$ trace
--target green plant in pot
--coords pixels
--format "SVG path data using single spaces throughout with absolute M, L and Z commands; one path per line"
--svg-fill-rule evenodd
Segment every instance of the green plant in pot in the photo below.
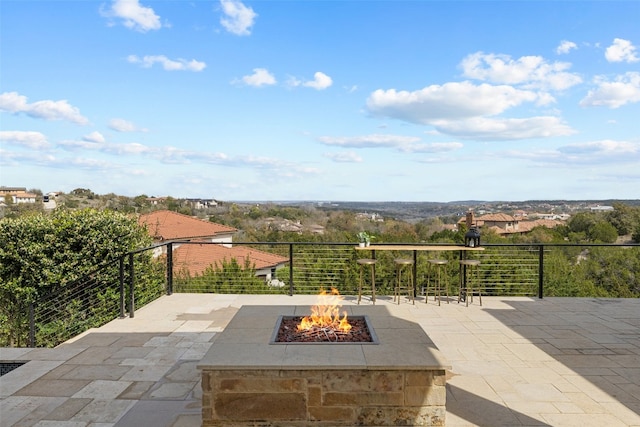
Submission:
M 371 242 L 375 237 L 369 234 L 365 231 L 362 231 L 357 234 L 359 241 L 359 245 L 362 247 L 369 246 Z

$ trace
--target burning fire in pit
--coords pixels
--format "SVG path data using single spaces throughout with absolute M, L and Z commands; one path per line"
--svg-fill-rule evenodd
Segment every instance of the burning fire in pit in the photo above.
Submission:
M 311 315 L 303 317 L 297 316 L 282 316 L 274 332 L 273 343 L 296 343 L 300 344 L 319 343 L 377 343 L 377 339 L 369 326 L 366 316 L 354 316 L 348 320 L 346 311 L 340 312 L 342 298 L 337 290 L 332 288 L 330 292 L 322 291 L 318 297 L 318 303 L 311 308 Z
M 311 308 L 312 314 L 303 318 L 297 328 L 300 331 L 308 331 L 314 328 L 323 328 L 345 332 L 349 332 L 352 327 L 349 323 L 347 317 L 347 313 L 343 311 L 343 317 L 340 319 L 340 312 L 342 297 L 337 289 L 332 288 L 330 293 L 324 290 L 322 290 L 318 297 L 318 303 Z

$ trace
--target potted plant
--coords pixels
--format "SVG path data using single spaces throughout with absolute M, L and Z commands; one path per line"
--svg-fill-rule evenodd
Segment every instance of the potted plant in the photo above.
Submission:
M 366 231 L 362 231 L 357 234 L 359 241 L 359 245 L 362 247 L 369 246 L 371 242 L 375 237 L 371 235 L 369 235 Z

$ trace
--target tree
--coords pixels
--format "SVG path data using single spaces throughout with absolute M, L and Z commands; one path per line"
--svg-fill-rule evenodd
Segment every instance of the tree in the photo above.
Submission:
M 594 213 L 588 212 L 579 212 L 574 215 L 568 222 L 569 232 L 576 233 L 588 233 L 589 229 L 596 223 L 596 218 Z
M 615 227 L 611 224 L 605 221 L 597 221 L 588 231 L 588 235 L 590 239 L 596 242 L 609 243 L 613 243 L 617 240 L 618 233 Z
M 635 209 L 629 206 L 622 203 L 614 203 L 613 206 L 614 210 L 607 213 L 605 217 L 608 222 L 616 228 L 618 235 L 625 235 L 631 232 L 632 228 L 633 218 Z
M 101 264 L 115 260 L 132 250 L 151 244 L 150 238 L 134 217 L 115 212 L 86 209 L 75 211 L 60 209 L 49 215 L 42 214 L 0 219 L 0 308 L 0 345 L 10 345 L 23 344 L 27 310 L 29 304 L 43 297 L 62 292 L 66 285 L 87 274 Z

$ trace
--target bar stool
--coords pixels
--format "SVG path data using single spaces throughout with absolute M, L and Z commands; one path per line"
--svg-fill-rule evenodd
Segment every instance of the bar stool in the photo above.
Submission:
M 447 299 L 447 303 L 449 303 L 449 289 L 446 268 L 449 260 L 441 259 L 429 259 L 429 275 L 426 290 L 425 303 L 428 303 L 429 290 L 433 290 L 434 296 L 434 301 L 437 299 L 439 306 L 441 302 L 441 294 L 444 286 Z M 435 268 L 435 274 L 433 273 Z
M 411 267 L 414 263 L 413 259 L 398 258 L 394 260 L 396 267 L 396 285 L 394 291 L 394 302 L 397 297 L 397 303 L 400 304 L 400 295 L 402 291 L 407 291 L 407 295 L 411 298 L 413 304 L 415 304 L 414 289 L 413 272 Z
M 367 266 L 371 267 L 370 268 L 370 280 L 372 296 L 371 301 L 375 306 L 375 265 L 378 261 L 375 259 L 365 259 L 358 259 L 357 262 L 360 266 L 360 277 L 358 289 L 358 298 L 357 303 L 360 304 L 361 299 L 362 295 L 362 291 L 364 280 L 364 271 Z
M 480 305 L 481 307 L 482 305 L 479 272 L 478 266 L 482 263 L 477 260 L 465 259 L 459 261 L 460 267 L 460 289 L 458 299 L 458 303 L 462 300 L 468 307 L 470 299 L 473 304 L 473 293 L 477 292 L 479 297 Z

